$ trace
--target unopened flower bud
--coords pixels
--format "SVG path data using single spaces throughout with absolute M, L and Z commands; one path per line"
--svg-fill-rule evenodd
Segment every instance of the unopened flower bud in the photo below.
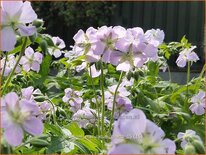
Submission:
M 184 154 L 196 154 L 196 151 L 194 146 L 190 144 L 187 144 L 184 149 Z
M 203 143 L 202 144 L 199 140 L 195 140 L 191 142 L 193 143 L 192 144 L 195 148 L 198 154 L 204 154 L 205 152 L 204 146 Z

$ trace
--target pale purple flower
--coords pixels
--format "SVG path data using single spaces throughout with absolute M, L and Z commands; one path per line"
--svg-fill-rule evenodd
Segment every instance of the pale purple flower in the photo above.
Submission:
M 80 109 L 75 113 L 74 114 L 72 117 L 72 120 L 78 123 L 78 125 L 82 128 L 87 128 L 88 125 L 95 125 L 96 119 L 96 115 L 97 115 L 95 110 L 87 107 L 86 107 L 82 109 Z
M 72 112 L 75 112 L 79 110 L 80 108 L 81 110 L 81 105 L 83 101 L 83 99 L 81 97 L 82 93 L 78 91 L 74 90 L 70 89 L 72 88 L 68 88 L 64 90 L 65 94 L 62 99 L 64 101 L 62 102 L 69 103 L 71 107 L 72 108 L 70 108 Z
M 110 58 L 110 63 L 116 66 L 116 70 L 125 71 L 123 72 L 128 72 L 134 67 L 138 67 L 138 68 L 142 67 L 144 63 L 148 60 L 148 58 L 144 53 L 140 52 L 134 52 L 132 51 L 124 52 L 115 51 L 111 53 Z
M 192 46 L 189 48 L 185 49 L 179 53 L 179 56 L 176 61 L 177 65 L 177 66 L 181 67 L 185 67 L 187 62 L 189 61 L 191 62 L 195 62 L 199 60 L 199 58 L 195 52 L 193 51 L 196 47 L 197 46 Z
M 75 52 L 73 53 L 79 53 L 79 55 L 82 54 L 80 55 L 84 55 L 86 56 L 86 60 L 89 62 L 96 62 L 100 60 L 100 56 L 99 55 L 95 55 L 94 52 L 94 47 L 93 43 L 95 42 L 94 34 L 95 34 L 97 30 L 92 27 L 88 28 L 85 34 L 83 30 L 79 30 L 75 36 L 73 38 L 75 42 L 75 44 L 72 50 Z
M 126 31 L 123 27 L 119 26 L 112 27 L 102 26 L 97 31 L 95 35 L 97 37 L 94 40 L 93 44 L 94 48 L 94 54 L 98 55 L 102 55 L 102 61 L 106 63 L 110 63 L 111 55 L 110 57 L 111 53 L 115 50 L 115 44 L 119 38 L 124 36 L 125 33 L 126 35 Z
M 149 44 L 151 44 L 155 46 L 156 47 L 158 47 L 161 43 L 162 45 L 165 35 L 163 30 L 158 29 L 154 30 L 156 29 L 150 29 L 152 30 L 147 30 L 145 33 L 145 38 Z
M 46 115 L 51 109 L 51 104 L 49 104 L 49 103 L 45 101 L 39 104 L 40 111 L 40 115 L 39 113 L 38 118 L 43 119 L 41 120 L 46 120 Z
M 122 113 L 130 111 L 133 107 L 131 101 L 128 97 L 130 95 L 130 91 L 129 93 L 124 86 L 120 86 L 117 91 L 117 94 L 115 102 L 115 112 L 114 117 L 117 119 Z M 107 88 L 110 90 L 106 91 L 105 92 L 105 103 L 107 106 L 108 110 L 112 110 L 113 107 L 114 93 L 117 86 L 118 85 L 114 85 Z
M 199 140 L 200 142 L 201 140 L 201 138 L 197 135 L 195 131 L 189 129 L 188 131 L 187 129 L 185 133 L 181 132 L 178 133 L 177 138 L 180 139 L 181 139 L 181 146 L 183 150 L 188 142 L 189 143 L 193 138 L 194 140 L 194 138 Z
M 4 74 L 4 76 L 8 76 L 13 69 L 16 63 L 16 59 L 14 55 L 8 55 L 8 57 L 6 63 Z M 5 63 L 5 56 L 4 58 L 0 60 L 1 64 L 1 71 L 4 67 Z M 17 73 L 19 73 L 21 70 L 19 65 L 17 65 L 17 67 L 15 71 Z
M 86 62 L 82 62 L 82 64 L 75 67 L 75 70 L 78 72 L 80 72 L 87 67 L 87 63 Z
M 122 84 L 121 82 L 120 87 L 125 87 L 132 86 L 134 83 L 134 78 L 132 78 L 129 80 L 126 78 L 125 77 L 122 81 Z
M 145 153 L 152 154 L 174 154 L 176 150 L 176 147 L 175 142 L 169 139 L 164 139 L 165 134 L 163 130 L 154 123 L 147 119 L 145 115 L 141 110 L 137 109 L 134 109 L 127 113 L 123 113 L 119 118 L 114 124 L 114 128 L 112 136 L 112 143 L 113 147 L 109 150 L 109 154 L 113 154 L 117 153 L 118 155 L 122 151 L 126 154 L 141 154 Z M 127 150 L 123 148 L 131 148 Z
M 127 30 L 124 37 L 120 38 L 116 43 L 115 46 L 118 50 L 123 52 L 132 51 L 140 51 L 144 50 L 144 49 L 146 46 L 145 42 L 144 33 L 143 29 L 139 27 L 134 27 L 136 28 L 131 28 L 127 29 Z
M 31 70 L 39 72 L 40 68 L 40 64 L 42 63 L 43 56 L 42 54 L 38 52 L 34 52 L 34 51 L 31 47 L 27 47 L 29 48 L 26 48 L 25 52 L 25 56 L 22 57 L 20 61 L 20 63 L 23 67 L 24 70 L 28 72 L 29 71 Z
M 12 92 L 10 92 L 3 98 L 3 102 L 5 107 L 1 109 L 1 126 L 4 130 L 4 137 L 9 144 L 13 146 L 17 146 L 21 144 L 24 137 L 24 131 L 25 131 L 34 136 L 41 135 L 43 131 L 43 124 L 41 120 L 36 117 L 36 114 L 39 113 L 39 108 L 36 104 L 36 103 L 30 100 L 22 99 L 20 99 L 16 93 Z
M 34 91 L 34 87 L 30 86 L 26 88 L 24 88 L 21 90 L 22 96 L 22 98 L 24 98 L 28 100 L 33 99 L 33 96 L 32 95 Z
M 33 86 L 30 86 L 26 88 L 22 88 L 21 90 L 22 98 L 28 100 L 34 100 L 34 96 L 32 95 L 40 95 L 41 93 L 42 92 L 38 89 L 35 89 L 35 91 Z
M 205 92 L 201 90 L 197 93 L 199 94 L 197 94 L 191 98 L 191 102 L 194 103 L 188 108 L 192 111 L 191 112 L 196 114 L 197 115 L 203 115 L 205 112 Z
M 131 100 L 127 97 L 125 97 L 117 96 L 116 99 L 114 118 L 116 119 L 120 117 L 121 114 L 125 112 L 129 112 L 133 108 Z M 111 103 L 110 101 L 107 105 L 107 108 L 110 110 L 112 110 L 113 104 L 113 99 Z
M 100 69 L 98 72 L 95 66 L 95 64 L 89 67 L 91 67 L 91 74 L 90 72 L 90 68 L 88 69 L 89 73 L 89 74 L 92 78 L 96 78 L 96 77 L 100 76 L 101 72 Z
M 49 46 L 48 51 L 50 55 L 54 55 L 55 58 L 57 58 L 61 56 L 62 52 L 61 50 L 64 48 L 65 48 L 65 44 L 63 40 L 58 37 L 52 37 L 52 42 L 53 40 L 54 47 L 50 47 Z
M 17 34 L 19 34 L 21 36 L 29 36 L 33 35 L 36 31 L 36 27 L 35 26 L 27 25 L 37 19 L 37 15 L 36 14 L 32 8 L 31 3 L 27 1 L 26 2 L 18 1 L 2 1 L 1 4 L 1 27 L 2 25 L 1 32 L 1 51 L 10 51 L 14 49 L 17 40 L 16 35 Z

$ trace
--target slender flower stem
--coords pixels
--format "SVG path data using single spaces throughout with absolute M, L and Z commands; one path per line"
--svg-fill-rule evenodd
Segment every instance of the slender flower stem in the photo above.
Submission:
M 96 105 L 97 113 L 98 117 L 97 115 L 98 119 L 98 124 L 97 128 L 98 132 L 98 137 L 100 134 L 100 125 L 101 127 L 100 120 L 100 112 L 99 105 L 100 105 L 97 98 L 95 89 L 93 80 L 91 72 L 91 65 L 89 68 L 90 72 L 91 84 L 92 84 L 93 92 L 95 95 Z
M 104 142 L 105 144 L 104 140 L 105 142 L 104 137 L 105 133 L 104 132 L 104 122 L 105 108 L 105 101 L 104 86 L 104 71 L 102 70 L 104 70 L 103 66 L 103 62 L 101 62 L 101 71 L 100 80 L 100 84 L 102 95 L 102 117 L 101 124 L 102 122 L 101 127 L 102 142 L 103 148 L 104 146 Z
M 169 81 L 172 81 L 171 73 L 169 65 L 168 66 L 168 71 L 169 77 Z
M 9 76 L 4 86 L 1 94 L 3 95 L 11 81 L 13 75 L 18 65 L 21 58 L 22 57 L 26 47 L 27 39 L 28 39 L 27 36 L 24 40 L 20 53 L 16 63 L 13 69 L 9 75 Z
M 186 83 L 187 89 L 186 96 L 185 109 L 188 103 L 189 95 L 189 84 L 188 86 L 190 79 L 190 68 L 191 64 L 189 60 L 188 62 L 187 66 L 188 64 L 187 69 L 187 85 Z
M 6 52 L 5 60 L 2 72 L 1 79 L 3 79 L 4 74 L 5 70 L 8 57 L 8 52 Z
M 112 129 L 112 124 L 114 120 L 114 113 L 116 100 L 118 89 L 121 83 L 123 76 L 123 70 L 120 75 L 118 83 L 114 93 L 114 97 L 113 101 L 112 110 L 110 122 L 109 128 L 110 134 Z

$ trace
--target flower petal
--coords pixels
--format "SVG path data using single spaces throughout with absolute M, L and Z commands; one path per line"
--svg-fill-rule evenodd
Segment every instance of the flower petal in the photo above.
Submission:
M 145 115 L 141 110 L 137 109 L 133 109 L 127 114 L 122 114 L 119 119 L 119 128 L 122 135 L 127 138 L 134 139 L 134 138 L 136 139 L 140 138 L 142 134 L 145 130 L 146 128 L 147 120 Z M 129 129 L 128 127 L 129 125 Z
M 119 145 L 114 147 L 110 150 L 109 150 L 108 154 L 137 154 L 141 153 L 139 147 L 138 149 L 138 145 L 132 144 L 119 144 Z
M 35 32 L 36 34 L 36 27 L 34 26 L 28 26 L 20 24 L 16 27 L 20 28 L 18 30 L 21 36 L 30 36 L 34 34 Z
M 39 72 L 40 68 L 40 65 L 37 61 L 33 61 L 31 67 L 32 70 Z
M 59 49 L 55 49 L 53 54 L 55 58 L 56 58 L 60 57 L 62 53 Z
M 32 58 L 34 53 L 34 50 L 30 47 L 29 47 L 25 49 L 25 56 L 28 58 Z
M 16 42 L 16 34 L 15 34 L 13 29 L 10 27 L 4 27 L 1 31 L 1 51 L 10 51 L 14 49 Z
M 37 118 L 33 117 L 31 118 L 30 118 L 23 123 L 23 126 L 24 130 L 31 134 L 35 136 L 40 135 L 42 134 L 43 130 L 43 124 L 41 120 Z
M 2 1 L 1 4 L 2 2 L 2 7 L 4 11 L 5 11 L 11 16 L 15 16 L 21 9 L 23 5 L 23 2 L 21 1 Z
M 22 96 L 27 99 L 29 100 L 30 99 L 32 94 L 34 90 L 34 87 L 30 86 L 31 87 L 24 88 L 21 90 Z
M 128 61 L 127 61 L 120 63 L 116 68 L 116 70 L 118 70 L 126 72 L 130 71 L 132 67 Z
M 35 20 L 37 19 L 37 15 L 36 14 L 32 8 L 31 3 L 27 1 L 23 3 L 22 12 L 21 16 L 20 17 L 20 22 L 25 24 L 26 23 L 30 23 Z
M 12 110 L 12 111 L 16 110 L 16 107 L 18 103 L 19 98 L 17 94 L 15 92 L 12 92 L 8 93 L 5 97 L 5 101 L 10 110 Z
M 12 123 L 13 124 L 10 124 L 8 128 L 6 128 L 4 132 L 4 136 L 6 140 L 9 144 L 13 146 L 17 146 L 21 144 L 22 143 L 23 135 L 23 131 L 21 127 L 20 126 L 20 125 Z

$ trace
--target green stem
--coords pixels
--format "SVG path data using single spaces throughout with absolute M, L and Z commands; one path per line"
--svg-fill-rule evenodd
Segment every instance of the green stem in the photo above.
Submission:
M 5 70 L 8 57 L 8 52 L 6 52 L 5 60 L 2 72 L 1 79 L 3 79 L 4 74 Z
M 22 46 L 19 56 L 15 65 L 13 69 L 9 75 L 9 76 L 4 86 L 1 94 L 3 95 L 11 81 L 13 75 L 18 65 L 20 60 L 24 53 L 26 47 L 27 39 L 29 38 L 26 37 Z
M 104 87 L 104 73 L 103 68 L 104 70 L 103 66 L 103 62 L 101 62 L 101 71 L 100 80 L 100 84 L 102 95 L 102 118 L 101 122 L 102 120 L 101 124 L 102 122 L 101 127 L 102 142 L 103 148 L 104 146 L 104 142 L 105 144 L 104 139 L 104 122 L 105 108 L 105 102 Z
M 123 75 L 123 70 L 120 75 L 118 83 L 114 93 L 114 96 L 113 103 L 111 116 L 109 128 L 110 133 L 111 133 L 113 121 L 114 121 L 114 115 L 115 107 L 116 99 L 118 91 L 118 89 L 121 83 Z
M 93 90 L 93 92 L 95 95 L 96 105 L 97 113 L 98 117 L 97 115 L 98 119 L 98 124 L 97 128 L 98 132 L 98 137 L 100 134 L 100 125 L 101 127 L 100 122 L 100 112 L 99 105 L 100 105 L 97 98 L 95 89 L 93 79 L 91 73 L 91 66 L 89 67 L 90 71 L 90 76 Z
M 201 72 L 199 76 L 201 79 L 206 69 L 206 64 L 205 64 L 202 69 L 202 70 Z
M 59 126 L 56 119 L 56 114 L 55 107 L 53 103 L 50 99 L 47 99 L 52 106 L 53 111 L 53 115 L 51 116 L 53 116 L 53 120 L 56 125 Z
M 168 71 L 169 77 L 169 81 L 172 81 L 171 73 L 169 65 L 168 66 Z
M 191 65 L 190 61 L 188 61 L 187 68 L 187 85 L 186 83 L 187 89 L 186 96 L 185 109 L 187 105 L 188 104 L 189 94 L 189 88 L 190 74 L 190 65 Z

